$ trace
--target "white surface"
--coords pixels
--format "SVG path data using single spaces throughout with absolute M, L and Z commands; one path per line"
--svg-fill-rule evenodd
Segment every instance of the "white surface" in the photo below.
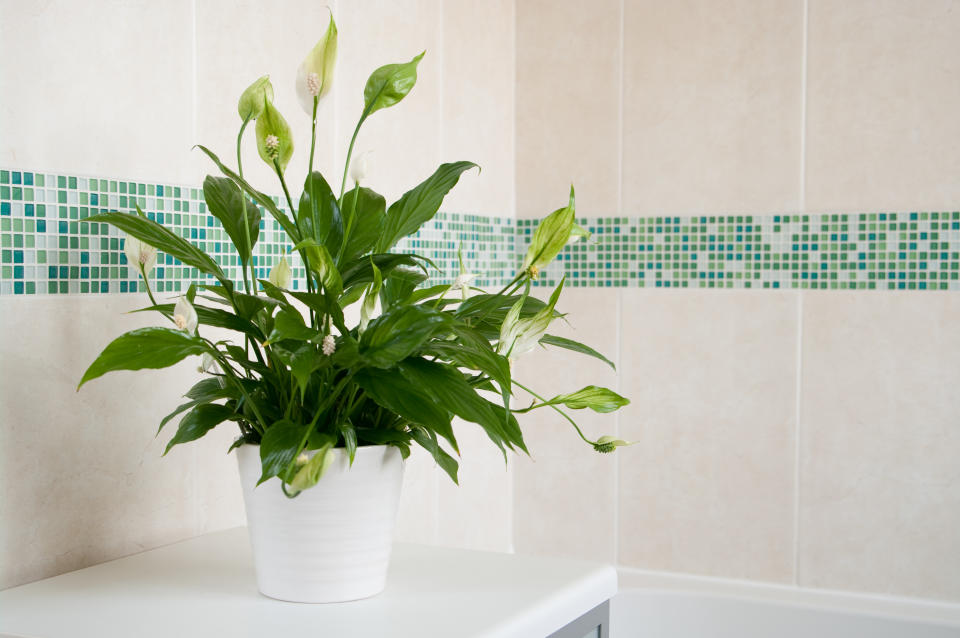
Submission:
M 267 596 L 285 601 L 323 603 L 357 600 L 380 593 L 385 586 L 403 474 L 403 461 L 398 448 L 384 445 L 358 447 L 352 467 L 345 448 L 335 449 L 329 466 L 318 484 L 291 500 L 283 494 L 279 479 L 273 478 L 257 486 L 261 471 L 260 446 L 245 445 L 236 450 L 259 590 Z
M 400 544 L 395 545 L 385 592 L 376 597 L 355 602 L 321 605 L 287 603 L 267 598 L 257 593 L 246 528 L 235 528 L 0 592 L 0 633 L 42 638 L 130 637 L 153 638 L 303 636 L 455 638 L 534 638 L 546 636 L 616 594 L 616 571 L 611 567 L 575 561 Z
M 960 627 L 915 621 L 760 600 L 691 592 L 652 590 L 625 590 L 613 598 L 611 605 L 611 638 L 766 638 L 771 637 L 784 638 L 960 638 Z
M 756 604 L 814 609 L 823 612 L 834 612 L 926 624 L 939 624 L 960 628 L 960 604 L 948 602 L 897 596 L 808 588 L 787 585 L 626 568 L 619 568 L 620 590 L 626 594 L 617 607 L 619 613 L 632 607 L 622 601 L 631 599 L 640 589 L 646 592 L 671 592 L 701 599 L 731 598 L 751 601 Z

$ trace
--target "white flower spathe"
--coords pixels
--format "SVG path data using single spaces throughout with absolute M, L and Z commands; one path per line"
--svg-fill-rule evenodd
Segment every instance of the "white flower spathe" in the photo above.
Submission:
M 196 332 L 198 321 L 196 310 L 185 297 L 180 297 L 175 305 L 173 320 L 178 329 L 182 330 L 188 334 L 192 335 Z
M 450 289 L 453 291 L 462 290 L 460 289 L 468 288 L 470 283 L 478 276 L 476 273 L 462 273 L 457 276 Z
M 292 282 L 292 271 L 285 257 L 282 257 L 280 261 L 272 267 L 269 277 L 270 283 L 279 288 L 285 289 L 289 289 Z
M 124 250 L 129 265 L 146 275 L 150 273 L 157 261 L 157 249 L 128 234 L 125 239 Z
M 315 99 L 323 98 L 332 89 L 334 70 L 337 54 L 338 31 L 331 12 L 330 20 L 326 31 L 298 68 L 295 83 L 297 98 L 306 114 L 312 117 Z
M 357 156 L 351 163 L 350 174 L 351 179 L 356 183 L 364 181 L 368 173 L 369 166 L 368 157 L 372 151 L 364 151 Z

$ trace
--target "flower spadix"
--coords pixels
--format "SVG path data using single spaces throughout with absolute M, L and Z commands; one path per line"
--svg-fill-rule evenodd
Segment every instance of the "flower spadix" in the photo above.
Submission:
M 191 335 L 196 332 L 198 321 L 198 317 L 195 309 L 185 296 L 179 298 L 174 308 L 173 320 L 177 328 Z
M 151 272 L 155 265 L 157 260 L 157 249 L 128 234 L 125 239 L 124 250 L 128 264 L 146 277 Z
M 279 288 L 285 289 L 289 289 L 292 282 L 292 271 L 288 262 L 285 257 L 281 257 L 280 261 L 275 264 L 271 270 L 269 276 L 270 283 Z
M 633 445 L 635 443 L 622 440 L 610 435 L 603 435 L 592 445 L 597 452 L 604 453 L 612 453 L 618 447 Z
M 314 100 L 324 97 L 331 90 L 337 53 L 338 30 L 331 12 L 330 20 L 326 31 L 298 68 L 296 79 L 296 93 L 301 106 L 308 115 L 313 115 Z
M 239 99 L 238 106 L 238 112 L 242 120 L 247 121 L 251 121 L 257 119 L 263 111 L 265 103 L 272 102 L 274 95 L 272 84 L 270 83 L 269 76 L 266 75 L 259 78 L 243 91 Z
M 521 312 L 526 300 L 526 293 L 519 299 L 507 314 L 501 327 L 500 337 L 497 347 L 497 353 L 513 359 L 532 350 L 538 344 L 554 317 L 554 309 L 564 284 L 564 278 L 551 295 L 547 304 L 533 316 L 526 318 L 521 318 Z

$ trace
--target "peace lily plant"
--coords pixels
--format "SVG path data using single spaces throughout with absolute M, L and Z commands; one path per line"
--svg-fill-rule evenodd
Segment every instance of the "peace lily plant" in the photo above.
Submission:
M 143 309 L 161 313 L 171 325 L 131 330 L 110 343 L 82 376 L 80 386 L 110 371 L 165 368 L 196 355 L 206 376 L 187 391 L 186 400 L 161 421 L 160 428 L 181 414 L 179 426 L 166 449 L 201 438 L 214 427 L 231 420 L 240 430 L 233 447 L 258 444 L 263 482 L 276 476 L 289 497 L 318 483 L 336 448 L 344 448 L 352 461 L 359 445 L 395 445 L 406 458 L 413 443 L 424 447 L 455 482 L 459 449 L 452 422 L 454 417 L 479 425 L 501 451 L 527 451 L 516 415 L 548 407 L 563 416 L 597 452 L 610 452 L 627 442 L 608 436 L 590 441 L 577 426 L 568 411 L 613 412 L 629 402 L 612 390 L 592 385 L 548 398 L 512 377 L 511 362 L 538 346 L 562 348 L 612 363 L 587 345 L 547 333 L 551 324 L 564 316 L 556 309 L 563 280 L 545 303 L 530 295 L 530 284 L 567 244 L 589 235 L 575 223 L 575 201 L 572 187 L 566 205 L 547 216 L 537 228 L 518 274 L 499 291 L 491 294 L 472 285 L 476 275 L 461 268 L 452 284 L 431 284 L 435 265 L 422 255 L 391 252 L 399 241 L 432 219 L 463 172 L 477 165 L 468 161 L 446 163 L 391 205 L 366 183 L 366 155 L 351 163 L 358 132 L 369 117 L 402 101 L 415 85 L 421 54 L 407 62 L 383 66 L 373 71 L 364 88 L 364 106 L 348 149 L 339 195 L 313 166 L 318 104 L 332 88 L 338 33 L 332 16 L 327 31 L 300 66 L 296 79 L 297 94 L 312 123 L 307 177 L 298 202 L 292 198 L 284 175 L 295 150 L 290 128 L 275 104 L 269 77 L 258 78 L 240 96 L 235 169 L 204 146 L 199 146 L 223 174 L 205 179 L 202 190 L 210 213 L 219 220 L 238 254 L 243 283 L 235 284 L 208 254 L 143 214 L 103 213 L 85 221 L 111 224 L 125 233 L 127 263 L 141 274 L 153 305 Z M 253 255 L 264 213 L 271 215 L 285 231 L 306 270 L 306 290 L 293 290 L 291 265 L 284 255 L 265 279 L 256 279 Z M 174 302 L 157 303 L 149 285 L 159 250 L 210 277 L 209 283 L 195 284 Z M 276 172 L 290 215 L 245 180 L 240 142 L 253 122 L 259 157 Z M 526 408 L 510 406 L 516 388 L 536 398 Z M 203 333 L 210 327 L 235 332 L 235 339 L 214 341 Z M 345 308 L 359 302 L 359 324 L 346 324 Z

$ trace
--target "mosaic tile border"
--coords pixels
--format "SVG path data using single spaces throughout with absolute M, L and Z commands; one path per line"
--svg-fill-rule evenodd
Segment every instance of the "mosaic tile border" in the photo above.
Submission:
M 537 285 L 554 286 L 565 273 L 568 285 L 578 287 L 943 290 L 960 290 L 960 212 L 893 212 L 883 213 L 802 215 L 794 214 L 696 216 L 636 218 L 620 217 L 586 218 L 577 221 L 593 233 L 590 241 L 569 246 L 542 274 Z M 126 264 L 121 233 L 106 225 L 83 223 L 83 219 L 103 210 L 130 211 L 137 203 L 150 216 L 210 253 L 230 277 L 240 283 L 239 261 L 218 221 L 207 213 L 201 188 L 0 168 L 0 295 L 127 293 L 145 290 L 142 282 Z M 534 220 L 441 212 L 417 233 L 403 240 L 396 250 L 419 252 L 434 261 L 442 272 L 431 274 L 431 283 L 450 282 L 458 270 L 457 252 L 461 247 L 468 271 L 480 274 L 477 286 L 498 286 L 512 279 L 538 222 Z M 258 277 L 266 277 L 279 256 L 292 248 L 276 222 L 264 215 L 255 260 Z M 209 279 L 164 254 L 151 281 L 159 293 L 180 293 L 192 282 Z M 295 288 L 302 287 L 304 271 L 294 255 Z
M 87 217 L 105 211 L 133 211 L 138 204 L 148 216 L 208 252 L 235 283 L 242 284 L 239 259 L 219 221 L 207 213 L 201 187 L 195 187 L 0 169 L 0 295 L 73 294 L 145 292 L 145 285 L 132 268 L 128 268 L 123 250 L 123 234 L 106 224 L 84 223 Z M 458 251 L 461 247 L 468 270 L 482 274 L 476 285 L 493 285 L 513 276 L 515 227 L 513 219 L 441 212 L 417 233 L 401 241 L 396 250 L 417 252 L 431 259 L 442 272 L 431 272 L 431 283 L 451 282 L 459 270 Z M 266 278 L 279 257 L 293 248 L 277 222 L 262 211 L 261 231 L 254 258 L 257 278 Z M 161 253 L 150 283 L 159 294 L 184 292 L 192 282 L 209 282 L 213 279 Z M 289 258 L 294 269 L 294 289 L 303 289 L 304 271 L 295 253 Z M 288 214 L 278 197 L 273 201 Z
M 633 218 L 617 217 L 577 220 L 593 234 L 590 242 L 571 245 L 541 274 L 539 285 L 554 286 L 565 273 L 568 285 L 610 287 L 812 289 L 831 290 L 960 290 L 960 212 L 857 213 L 853 214 L 777 214 L 761 216 L 737 215 Z M 522 255 L 530 241 L 538 221 L 521 219 L 517 221 L 517 250 Z

